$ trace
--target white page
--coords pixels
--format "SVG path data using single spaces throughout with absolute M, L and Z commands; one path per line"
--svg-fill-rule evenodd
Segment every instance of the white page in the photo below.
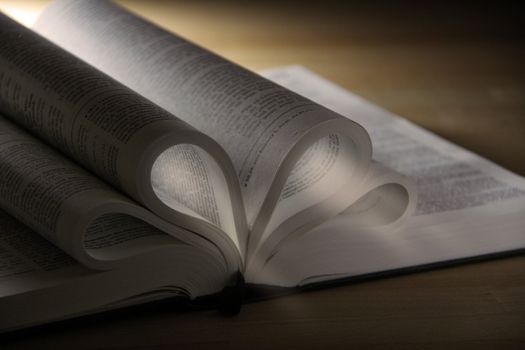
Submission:
M 457 146 L 340 88 L 301 67 L 295 66 L 266 71 L 266 76 L 285 86 L 358 121 L 370 132 L 374 148 L 374 158 L 400 172 L 415 178 L 419 195 L 416 214 L 398 231 L 372 230 L 353 231 L 350 220 L 343 214 L 319 226 L 282 249 L 268 262 L 262 275 L 249 277 L 253 282 L 291 286 L 341 277 L 357 275 L 412 266 L 525 248 L 525 180 L 487 160 Z
M 0 145 L 3 173 L 11 173 L 0 181 L 1 203 L 11 214 L 21 218 L 23 222 L 74 256 L 73 250 L 84 251 L 80 237 L 83 232 L 74 232 L 80 220 L 69 212 L 67 232 L 59 236 L 58 217 L 68 209 L 80 211 L 86 219 L 89 195 L 83 195 L 83 200 L 69 198 L 74 194 L 92 192 L 101 185 L 107 193 L 113 193 L 118 188 L 159 217 L 175 226 L 180 226 L 205 236 L 209 241 L 223 240 L 240 255 L 242 238 L 246 240 L 247 232 L 240 190 L 235 172 L 227 155 L 213 140 L 141 96 L 97 70 L 78 58 L 0 13 L 0 130 L 0 139 L 13 136 L 2 118 L 7 118 L 33 135 L 4 142 Z M 85 169 L 62 166 L 55 156 L 59 154 L 68 156 Z M 39 146 L 33 138 L 38 138 L 54 148 Z M 53 171 L 43 166 L 47 157 L 51 159 Z M 98 201 L 103 206 L 109 203 L 108 197 Z M 110 188 L 100 180 L 108 181 L 115 188 Z M 89 171 L 97 175 L 96 180 L 84 180 L 94 176 Z M 50 196 L 58 196 L 55 201 L 46 200 Z M 23 177 L 31 183 L 26 189 Z M 26 157 L 30 152 L 37 162 Z M 64 200 L 68 200 L 74 205 L 66 206 Z M 13 172 L 9 164 L 17 164 Z M 133 203 L 125 198 L 120 202 Z M 85 203 L 80 210 L 78 203 Z
M 327 188 L 307 204 L 311 207 L 325 200 L 339 204 L 345 196 L 341 189 L 363 177 L 370 160 L 370 143 L 365 131 L 358 125 L 321 106 L 310 101 L 176 35 L 168 32 L 108 1 L 55 1 L 47 8 L 34 26 L 36 31 L 180 118 L 212 138 L 224 148 L 233 162 L 245 201 L 248 222 L 253 228 L 250 237 L 250 244 L 259 240 L 259 234 L 268 221 L 284 187 L 288 199 L 293 198 L 292 193 L 305 193 L 321 179 L 330 178 L 324 182 L 331 184 L 333 188 Z M 336 157 L 333 163 L 314 162 L 316 157 L 302 159 L 304 164 L 294 174 L 302 181 L 300 186 L 293 179 L 286 185 L 286 179 L 303 153 L 322 137 L 326 140 L 336 135 L 342 142 L 333 142 L 331 149 L 316 147 L 321 159 L 329 151 Z M 348 162 L 344 177 L 333 165 Z M 342 207 L 333 205 L 332 217 L 351 203 L 343 203 Z M 298 207 L 297 212 L 306 208 Z
M 137 16 L 107 1 L 59 1 L 52 3 L 40 17 L 34 27 L 36 31 L 157 104 L 211 137 L 225 148 L 235 167 L 245 201 L 250 232 L 246 256 L 247 266 L 252 259 L 262 260 L 260 250 L 269 238 L 278 244 L 283 235 L 313 226 L 343 211 L 360 198 L 362 185 L 371 174 L 371 158 L 370 139 L 362 127 L 328 109 L 265 79 Z
M 218 228 L 239 247 L 239 236 L 246 236 L 245 217 L 238 182 L 231 162 L 221 147 L 210 138 L 143 97 L 42 37 L 0 13 L 0 111 L 2 115 L 71 158 L 101 178 L 127 194 L 165 220 L 195 231 L 204 224 Z M 191 166 L 178 155 L 191 153 Z M 152 183 L 152 174 L 156 174 L 164 181 Z M 187 199 L 190 190 L 194 195 Z

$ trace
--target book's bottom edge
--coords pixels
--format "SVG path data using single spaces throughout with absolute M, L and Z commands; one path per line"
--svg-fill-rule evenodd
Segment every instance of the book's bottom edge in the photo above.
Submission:
M 183 314 L 188 312 L 217 310 L 224 297 L 219 294 L 203 296 L 191 300 L 186 296 L 177 296 L 149 302 L 101 311 L 94 310 L 93 312 L 58 321 L 7 332 L 0 334 L 1 343 L 8 341 L 25 338 L 58 331 L 63 332 L 69 329 L 76 329 L 102 323 L 109 323 L 123 319 L 161 313 L 178 313 Z M 513 250 L 425 264 L 394 269 L 340 278 L 336 278 L 322 282 L 317 282 L 297 287 L 282 287 L 259 284 L 247 284 L 242 287 L 242 303 L 253 303 L 303 292 L 319 290 L 384 278 L 429 271 L 455 266 L 503 258 L 525 254 L 525 247 Z

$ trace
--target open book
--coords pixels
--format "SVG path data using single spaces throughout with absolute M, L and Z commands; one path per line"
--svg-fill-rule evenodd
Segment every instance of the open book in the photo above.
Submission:
M 58 1 L 54 2 L 37 21 L 33 32 L 0 14 L 0 331 L 8 331 L 57 320 L 177 296 L 193 300 L 218 294 L 244 280 L 248 290 L 258 291 L 268 287 L 294 288 L 329 283 L 372 274 L 511 251 L 525 248 L 525 180 L 374 106 L 299 67 L 282 68 L 256 75 L 105 1 Z

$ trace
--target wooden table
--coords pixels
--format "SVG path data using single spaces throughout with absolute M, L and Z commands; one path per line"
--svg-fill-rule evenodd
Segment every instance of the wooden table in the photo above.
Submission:
M 253 70 L 281 65 L 300 64 L 392 111 L 521 175 L 525 175 L 525 16 L 518 3 L 450 3 L 363 1 L 347 4 L 325 1 L 317 5 L 270 3 L 121 1 L 124 5 L 160 24 Z M 191 312 L 149 311 L 72 323 L 64 329 L 57 328 L 11 340 L 0 347 L 4 349 L 68 349 L 91 348 L 114 349 L 170 349 L 184 346 L 207 349 L 338 348 L 377 349 L 381 348 L 452 349 L 525 349 L 525 256 L 509 258 L 390 278 L 290 296 L 245 306 L 240 316 L 225 319 L 213 311 Z M 0 1 L 0 8 L 39 12 L 47 2 Z

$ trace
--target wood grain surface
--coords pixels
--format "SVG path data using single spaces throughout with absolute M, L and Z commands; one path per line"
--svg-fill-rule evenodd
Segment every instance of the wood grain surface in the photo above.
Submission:
M 340 2 L 324 1 L 312 4 L 297 2 L 147 1 L 118 1 L 125 6 L 161 25 L 248 68 L 255 70 L 289 64 L 300 64 L 385 108 L 410 120 L 521 175 L 525 175 L 525 20 L 519 2 L 448 2 L 370 1 Z M 401 276 L 289 296 L 244 306 L 240 315 L 226 319 L 214 311 L 152 310 L 67 323 L 38 332 L 30 332 L 3 340 L 0 349 L 167 349 L 182 348 L 219 349 L 317 348 L 370 349 L 525 349 L 525 259 L 524 255 Z M 30 22 L 48 1 L 0 1 L 0 8 Z

